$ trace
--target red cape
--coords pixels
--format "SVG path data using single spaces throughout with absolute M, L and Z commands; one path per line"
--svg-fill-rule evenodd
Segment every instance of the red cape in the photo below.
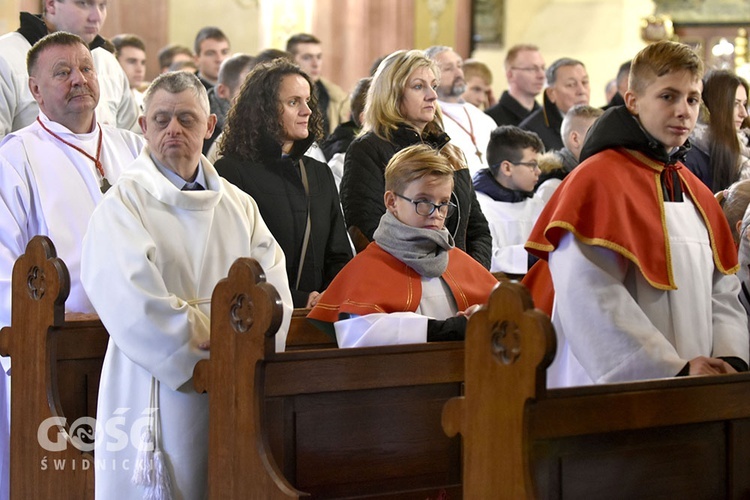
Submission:
M 340 313 L 363 315 L 374 313 L 415 312 L 422 297 L 421 276 L 411 268 L 388 253 L 373 242 L 351 260 L 340 272 L 321 296 L 317 304 L 309 314 L 308 318 L 331 323 L 338 321 Z M 462 311 L 472 305 L 486 303 L 491 292 L 498 283 L 495 277 L 481 265 L 460 249 L 455 248 L 450 250 L 448 267 L 442 276 L 451 290 L 459 310 Z
M 591 157 L 576 168 L 558 188 L 542 212 L 525 246 L 529 252 L 546 260 L 550 252 L 554 251 L 565 232 L 572 232 L 578 240 L 586 244 L 605 247 L 618 253 L 635 264 L 649 283 L 657 289 L 668 290 L 676 289 L 672 272 L 670 247 L 666 232 L 664 205 L 660 177 L 665 165 L 655 161 L 638 152 L 620 148 L 605 150 Z M 682 164 L 678 163 L 680 167 L 678 171 L 687 195 L 693 201 L 707 228 L 716 267 L 723 274 L 732 274 L 738 270 L 737 254 L 726 218 L 709 189 Z

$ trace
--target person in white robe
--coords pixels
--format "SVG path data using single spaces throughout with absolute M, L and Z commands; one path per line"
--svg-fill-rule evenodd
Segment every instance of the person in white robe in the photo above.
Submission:
M 95 109 L 100 94 L 90 51 L 82 39 L 67 33 L 56 33 L 40 41 L 33 49 L 35 67 L 30 68 L 29 92 L 39 103 L 38 121 L 5 137 L 0 146 L 0 264 L 0 325 L 9 325 L 11 321 L 11 281 L 13 265 L 34 236 L 39 234 L 51 237 L 59 256 L 67 265 L 71 280 L 70 293 L 66 303 L 67 311 L 93 313 L 93 309 L 80 284 L 80 245 L 92 212 L 103 196 L 102 187 L 115 182 L 125 166 L 137 157 L 143 145 L 142 137 L 131 132 L 97 123 Z M 0 379 L 0 498 L 7 498 L 8 478 L 10 378 L 10 358 L 2 357 L 3 370 Z M 68 76 L 63 79 L 52 78 L 52 66 L 68 68 Z M 94 165 L 98 149 L 103 175 Z M 68 100 L 70 94 L 79 95 L 76 99 Z
M 20 27 L 18 31 L 8 33 L 0 37 L 0 139 L 11 132 L 30 125 L 36 118 L 39 109 L 36 101 L 29 90 L 26 57 L 31 47 L 44 36 L 55 31 L 65 31 L 81 36 L 90 47 L 99 80 L 100 97 L 97 109 L 97 118 L 99 122 L 140 133 L 137 121 L 139 110 L 129 86 L 127 76 L 113 54 L 103 48 L 104 39 L 97 33 L 106 18 L 106 3 L 102 11 L 101 2 L 86 3 L 86 7 L 80 7 L 72 0 L 45 0 L 45 14 L 41 17 L 24 12 L 20 14 Z
M 206 90 L 194 74 L 175 72 L 161 75 L 150 85 L 145 97 L 145 115 L 140 119 L 147 145 L 94 212 L 83 244 L 82 283 L 110 335 L 100 382 L 96 427 L 104 431 L 95 441 L 96 472 L 95 479 L 96 498 L 128 499 L 147 498 L 202 499 L 207 495 L 208 425 L 208 395 L 195 392 L 192 377 L 196 362 L 209 356 L 210 322 L 210 297 L 217 282 L 226 276 L 232 263 L 239 257 L 254 257 L 265 271 L 267 281 L 276 287 L 284 304 L 283 322 L 276 336 L 276 350 L 283 351 L 293 307 L 284 254 L 266 226 L 253 199 L 223 179 L 201 153 L 203 140 L 211 135 L 216 118 L 210 114 Z M 144 424 L 153 440 L 154 474 L 145 474 L 139 459 L 139 447 L 152 442 L 146 437 L 139 439 Z M 105 431 L 116 420 L 132 439 L 124 445 Z
M 438 103 L 443 115 L 443 126 L 451 141 L 463 151 L 472 178 L 479 170 L 489 167 L 486 152 L 491 132 L 498 126 L 493 119 L 471 103 L 465 102 L 462 96 L 466 89 L 466 83 L 462 68 L 464 59 L 451 48 L 444 46 L 434 46 L 425 50 L 425 55 L 436 62 L 440 69 L 440 81 L 437 89 Z
M 487 150 L 487 157 L 491 166 L 478 172 L 473 179 L 474 186 L 481 209 L 487 219 L 492 237 L 492 259 L 490 271 L 521 275 L 526 274 L 533 259 L 523 247 L 545 203 L 533 191 L 540 174 L 539 163 L 540 155 L 544 150 L 544 145 L 538 135 L 511 125 L 505 125 L 495 129 L 491 135 Z
M 690 144 L 686 142 L 698 116 L 703 65 L 699 56 L 684 44 L 665 41 L 646 46 L 632 61 L 630 87 L 624 97 L 627 105 L 608 109 L 589 130 L 581 155 L 582 163 L 571 172 L 546 205 L 525 247 L 548 262 L 554 289 L 552 320 L 557 336 L 557 353 L 547 372 L 548 387 L 611 383 L 680 376 L 728 374 L 747 370 L 750 351 L 747 318 L 739 300 L 740 284 L 737 275 L 737 251 L 725 217 L 709 189 L 681 163 Z

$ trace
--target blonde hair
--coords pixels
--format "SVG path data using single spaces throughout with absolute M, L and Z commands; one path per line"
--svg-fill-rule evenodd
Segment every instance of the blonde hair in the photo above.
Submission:
M 662 41 L 649 45 L 641 50 L 633 59 L 629 75 L 629 89 L 640 95 L 645 89 L 649 85 L 657 78 L 676 71 L 688 71 L 697 81 L 703 76 L 703 63 L 698 55 L 688 46 L 682 43 L 667 41 Z
M 743 218 L 750 203 L 750 179 L 746 179 L 734 183 L 726 189 L 716 193 L 715 196 L 720 205 L 729 224 L 736 244 L 740 243 L 740 234 L 737 229 L 737 222 L 743 220 L 743 231 L 747 223 L 743 219 Z
M 447 179 L 453 182 L 454 169 L 448 156 L 440 151 L 424 144 L 417 144 L 403 149 L 395 154 L 388 163 L 385 169 L 385 190 L 400 193 L 404 191 L 410 183 L 428 176 Z
M 485 81 L 487 85 L 491 85 L 493 81 L 492 73 L 489 67 L 483 62 L 473 59 L 468 59 L 463 62 L 463 70 L 465 79 L 468 80 L 473 77 L 476 76 Z
M 439 68 L 434 61 L 425 56 L 424 52 L 419 50 L 399 50 L 387 56 L 380 64 L 373 78 L 367 97 L 365 108 L 365 121 L 362 132 L 371 132 L 387 141 L 391 141 L 393 131 L 406 121 L 400 109 L 408 79 L 415 70 L 422 68 L 430 69 L 438 81 L 440 77 Z M 442 114 L 438 107 L 433 121 L 426 126 L 424 132 L 443 132 Z

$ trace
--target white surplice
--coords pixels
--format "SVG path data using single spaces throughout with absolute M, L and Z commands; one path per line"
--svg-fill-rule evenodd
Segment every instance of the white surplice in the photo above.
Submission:
M 528 253 L 524 246 L 545 203 L 540 197 L 536 195 L 516 203 L 496 201 L 484 193 L 476 192 L 481 209 L 487 220 L 492 237 L 492 249 L 491 272 L 502 272 L 514 274 L 525 274 L 528 270 Z
M 442 101 L 437 101 L 444 115 L 443 120 L 444 129 L 450 138 L 450 142 L 460 148 L 463 152 L 472 178 L 481 168 L 488 168 L 486 152 L 491 132 L 498 126 L 493 119 L 471 103 L 449 103 Z M 474 142 L 470 134 L 473 130 Z M 476 154 L 478 150 L 481 154 L 481 158 Z
M 738 298 L 739 281 L 735 275 L 725 275 L 716 270 L 706 227 L 692 202 L 687 199 L 682 203 L 664 203 L 672 269 L 677 290 L 665 291 L 651 287 L 633 263 L 609 249 L 581 244 L 570 232 L 563 236 L 557 249 L 550 254 L 549 263 L 555 290 L 555 300 L 552 319 L 557 334 L 558 346 L 555 358 L 547 373 L 548 387 L 559 387 L 630 381 L 675 376 L 692 359 L 698 356 L 735 357 L 748 361 L 749 349 L 747 319 Z
M 11 132 L 30 125 L 36 119 L 39 109 L 28 86 L 28 75 L 26 67 L 26 56 L 31 46 L 23 35 L 14 31 L 0 37 L 0 138 Z M 97 111 L 97 120 L 101 123 L 140 133 L 140 128 L 137 121 L 140 112 L 130 89 L 127 76 L 114 55 L 101 46 L 91 51 L 99 85 L 100 95 Z
M 49 236 L 55 245 L 58 257 L 63 259 L 70 273 L 71 287 L 65 309 L 75 312 L 94 312 L 80 284 L 80 246 L 92 212 L 102 197 L 100 188 L 101 178 L 92 161 L 79 152 L 55 139 L 36 122 L 7 136 L 0 145 L 0 326 L 9 325 L 11 320 L 11 282 L 13 265 L 33 236 L 40 234 Z M 113 184 L 119 177 L 124 167 L 137 157 L 143 144 L 143 138 L 130 132 L 103 125 L 101 161 L 108 181 Z M 7 498 L 7 466 L 9 427 L 10 379 L 6 372 L 9 368 L 9 359 L 4 357 L 0 359 L 4 369 L 0 375 L 0 474 L 0 499 Z M 70 130 L 40 114 L 40 118 L 51 131 L 95 157 L 98 148 L 99 127 L 86 134 L 73 134 Z
M 209 189 L 204 191 L 181 191 L 157 170 L 147 147 L 94 212 L 83 245 L 82 282 L 110 335 L 100 383 L 97 422 L 102 429 L 115 422 L 130 435 L 124 446 L 105 431 L 96 439 L 96 498 L 142 499 L 144 488 L 131 483 L 145 413 L 149 412 L 152 375 L 158 382 L 160 441 L 169 465 L 175 498 L 205 499 L 207 474 L 208 396 L 194 392 L 192 377 L 195 364 L 210 355 L 197 347 L 210 336 L 210 297 L 217 282 L 226 276 L 232 263 L 239 257 L 254 257 L 264 269 L 267 281 L 276 287 L 284 303 L 284 318 L 276 339 L 276 350 L 283 350 L 293 308 L 283 252 L 267 228 L 253 199 L 217 175 L 212 165 L 203 157 L 202 166 Z

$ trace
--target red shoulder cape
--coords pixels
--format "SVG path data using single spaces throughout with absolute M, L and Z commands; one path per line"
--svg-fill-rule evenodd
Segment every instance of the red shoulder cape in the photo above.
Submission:
M 565 232 L 572 232 L 578 240 L 586 244 L 605 247 L 618 253 L 635 264 L 649 283 L 657 289 L 672 290 L 676 288 L 672 272 L 670 248 L 666 232 L 664 206 L 660 177 L 665 165 L 655 161 L 638 152 L 620 148 L 605 150 L 591 157 L 576 168 L 558 188 L 542 212 L 525 246 L 529 252 L 545 260 L 556 247 Z M 709 189 L 680 162 L 678 173 L 689 196 L 699 212 L 707 228 L 716 267 L 723 274 L 732 274 L 738 270 L 737 253 L 726 218 Z
M 338 321 L 340 313 L 363 315 L 374 313 L 415 312 L 421 300 L 421 276 L 411 268 L 388 253 L 373 242 L 351 260 L 338 274 L 321 296 L 317 304 L 309 314 L 308 318 L 332 323 Z M 498 283 L 495 277 L 477 262 L 460 249 L 454 248 L 449 253 L 448 267 L 442 276 L 451 290 L 459 310 L 464 310 L 472 305 L 486 303 L 491 292 Z

